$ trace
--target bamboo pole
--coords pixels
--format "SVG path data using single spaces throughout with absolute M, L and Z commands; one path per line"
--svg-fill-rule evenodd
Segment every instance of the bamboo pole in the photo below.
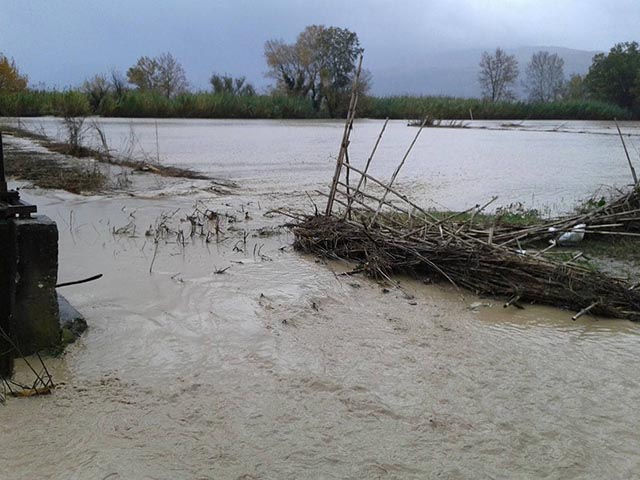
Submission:
M 582 316 L 586 314 L 595 307 L 599 305 L 600 301 L 596 301 L 591 304 L 587 307 L 583 309 L 572 317 L 573 322 L 574 321 L 578 319 Z
M 420 207 L 410 200 L 406 196 L 391 188 L 379 180 L 372 176 L 363 172 L 355 167 L 349 166 L 350 169 L 362 175 L 382 187 L 387 191 L 402 200 L 407 204 L 423 214 L 426 218 L 422 219 L 428 224 L 434 226 L 439 225 L 440 220 L 428 211 Z M 467 239 L 486 246 L 488 244 L 475 236 L 469 235 L 462 231 L 459 235 L 459 240 L 469 245 L 469 243 L 461 238 L 463 236 Z M 447 229 L 443 230 L 450 235 L 453 233 Z M 425 219 L 428 218 L 434 223 L 430 223 Z M 493 246 L 493 248 L 501 248 L 498 246 Z
M 445 277 L 454 287 L 458 288 L 458 286 L 454 280 L 441 268 L 433 262 L 425 257 L 417 251 L 413 251 L 412 253 L 423 262 L 435 269 L 439 273 Z M 397 236 L 401 236 L 402 232 L 387 225 L 383 225 L 383 228 L 389 231 Z M 361 202 L 356 199 L 354 199 L 355 202 L 360 203 L 367 209 L 371 211 L 375 211 L 373 208 Z M 348 205 L 347 204 L 338 199 L 334 199 L 336 203 L 342 204 L 344 206 Z M 318 191 L 316 192 L 322 195 L 328 195 L 328 194 Z M 356 225 L 359 227 L 366 227 L 364 224 L 362 225 Z M 399 226 L 404 227 L 401 223 L 397 222 Z M 344 196 L 344 192 L 339 192 L 342 193 Z
M 364 170 L 365 175 L 367 173 L 373 158 L 376 152 L 380 142 L 386 129 L 390 117 L 386 117 L 385 121 L 377 139 L 375 143 L 371 153 L 367 160 Z M 356 188 L 355 192 L 356 196 L 365 181 L 366 181 L 366 176 L 361 175 L 360 179 Z
M 383 135 L 389 120 L 389 117 L 387 117 L 384 123 L 381 131 L 375 143 L 372 151 L 370 155 L 367 160 L 364 171 L 367 172 L 370 166 L 372 160 Z M 356 187 L 354 194 L 357 198 L 358 193 L 363 185 L 363 182 L 366 182 L 366 177 L 361 176 Z M 351 209 L 351 202 L 349 202 L 349 205 L 345 213 L 343 218 L 347 218 L 347 215 L 350 219 Z M 347 171 L 347 180 L 348 178 L 349 168 Z
M 348 147 L 351 130 L 356 110 L 358 97 L 357 90 L 363 60 L 363 56 L 361 55 L 352 88 L 350 104 L 345 125 L 341 144 L 329 195 L 325 212 L 326 215 L 330 215 L 332 211 L 334 198 L 335 198 L 335 190 L 342 171 L 346 150 Z
M 375 221 L 383 205 L 383 202 L 394 183 L 397 176 L 402 167 L 406 161 L 416 142 L 425 126 L 427 122 L 427 118 L 425 118 L 422 123 L 412 142 L 406 152 L 400 163 L 396 168 L 384 193 L 379 205 L 378 209 L 371 220 L 370 225 Z
M 638 178 L 636 174 L 636 172 L 631 161 L 624 139 L 620 129 L 616 118 L 614 118 L 614 122 L 616 126 L 618 133 L 622 143 L 627 160 L 631 171 L 634 182 L 634 186 L 638 186 Z

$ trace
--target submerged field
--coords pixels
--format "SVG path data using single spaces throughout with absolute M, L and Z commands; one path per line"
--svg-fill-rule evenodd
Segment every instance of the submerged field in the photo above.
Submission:
M 268 212 L 288 206 L 311 212 L 323 200 L 312 192 L 328 185 L 343 125 L 336 122 L 144 121 L 103 120 L 111 147 L 125 151 L 134 131 L 134 154 L 236 181 L 239 187 L 222 192 L 206 180 L 186 180 L 133 172 L 130 184 L 89 196 L 30 188 L 21 180 L 22 195 L 57 222 L 60 233 L 60 281 L 104 273 L 101 281 L 69 288 L 64 294 L 86 315 L 91 330 L 62 359 L 51 363 L 58 382 L 64 382 L 52 397 L 9 401 L 0 413 L 5 428 L 0 434 L 6 478 L 44 477 L 153 478 L 414 478 L 527 477 L 630 478 L 640 465 L 638 400 L 640 389 L 633 361 L 639 354 L 640 325 L 585 316 L 572 323 L 570 312 L 548 308 L 503 309 L 502 303 L 443 286 L 426 285 L 408 278 L 398 278 L 404 290 L 363 278 L 338 275 L 352 266 L 322 261 L 291 251 L 292 236 L 277 227 L 287 220 Z M 547 211 L 565 211 L 603 184 L 624 186 L 630 179 L 619 141 L 609 123 L 525 123 L 513 128 L 497 123 L 479 123 L 468 129 L 434 129 L 424 132 L 398 182 L 402 189 L 422 203 L 454 210 L 484 202 L 497 193 L 501 205 L 517 202 Z M 399 122 L 390 125 L 377 157 L 376 176 L 390 175 L 416 131 Z M 353 135 L 352 162 L 364 163 L 382 123 L 359 122 Z M 221 237 L 193 234 L 187 217 L 197 209 L 215 211 L 220 220 Z M 64 135 L 55 119 L 40 119 L 23 122 L 53 135 Z M 158 222 L 165 218 L 173 233 L 155 242 Z M 623 126 L 633 144 L 640 132 L 634 123 Z M 20 149 L 29 151 L 28 142 L 8 139 Z M 42 427 L 56 433 L 42 442 Z M 38 447 L 37 457 L 23 454 Z

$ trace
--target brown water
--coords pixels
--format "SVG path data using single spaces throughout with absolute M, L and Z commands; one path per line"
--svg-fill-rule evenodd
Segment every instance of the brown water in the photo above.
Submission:
M 370 279 L 334 275 L 350 266 L 326 263 L 292 252 L 290 235 L 250 236 L 259 228 L 276 226 L 285 220 L 263 216 L 272 207 L 307 205 L 305 194 L 249 177 L 237 195 L 219 196 L 204 193 L 201 182 L 166 184 L 163 193 L 138 192 L 144 196 L 82 197 L 56 192 L 22 191 L 60 225 L 60 279 L 65 281 L 103 272 L 102 281 L 67 288 L 64 293 L 86 316 L 91 328 L 62 360 L 50 362 L 60 386 L 51 397 L 10 400 L 0 410 L 0 460 L 3 479 L 348 478 L 637 478 L 640 471 L 639 413 L 640 381 L 635 362 L 640 354 L 640 324 L 583 317 L 572 323 L 571 313 L 549 308 L 503 309 L 499 301 L 480 299 L 466 293 L 400 278 L 404 291 L 393 289 L 388 293 Z M 240 222 L 224 226 L 230 239 L 216 245 L 197 238 L 184 244 L 161 243 L 150 275 L 155 246 L 143 233 L 162 213 L 178 211 L 172 224 L 188 232 L 188 224 L 178 222 L 196 203 L 237 216 Z M 133 219 L 137 226 L 134 237 L 111 233 Z M 241 241 L 243 229 L 250 232 L 246 245 Z M 264 168 L 257 157 L 255 171 Z M 223 275 L 213 272 L 230 266 Z
M 424 130 L 397 180 L 403 190 L 423 205 L 460 209 L 477 203 L 483 204 L 496 194 L 499 198 L 495 206 L 521 202 L 529 207 L 557 211 L 573 208 L 576 201 L 590 196 L 601 186 L 623 186 L 632 180 L 620 140 L 613 122 L 559 121 L 527 121 L 505 129 L 499 121 L 468 122 L 469 129 L 432 128 Z M 187 167 L 221 177 L 244 181 L 242 186 L 262 192 L 303 192 L 325 187 L 331 178 L 343 127 L 342 121 L 194 120 L 97 119 L 113 151 Z M 406 127 L 406 121 L 390 121 L 371 168 L 374 177 L 388 178 L 398 164 L 418 129 Z M 349 157 L 354 164 L 364 166 L 383 123 L 378 120 L 358 120 L 353 131 Z M 64 133 L 57 118 L 22 119 L 24 125 L 64 139 Z M 637 160 L 640 143 L 640 122 L 621 122 L 631 155 Z M 85 141 L 98 145 L 93 130 L 88 129 Z

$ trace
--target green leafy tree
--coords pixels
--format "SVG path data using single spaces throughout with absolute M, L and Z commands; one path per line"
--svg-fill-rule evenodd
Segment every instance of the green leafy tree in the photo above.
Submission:
M 256 93 L 255 88 L 251 84 L 247 82 L 245 77 L 234 78 L 227 75 L 219 75 L 214 73 L 210 80 L 214 93 L 219 94 L 226 94 L 236 96 L 254 96 Z
M 637 42 L 623 42 L 615 45 L 607 54 L 601 53 L 594 56 L 593 62 L 585 79 L 585 84 L 591 96 L 599 100 L 617 104 L 622 107 L 629 108 L 640 106 L 640 50 Z
M 271 40 L 265 43 L 265 56 L 269 69 L 268 75 L 275 79 L 277 83 L 276 88 L 288 95 L 310 98 L 316 112 L 325 106 L 331 116 L 337 115 L 340 105 L 349 91 L 356 72 L 356 61 L 363 51 L 360 46 L 357 34 L 346 29 L 335 27 L 326 27 L 322 25 L 312 25 L 305 28 L 298 36 L 295 44 L 288 44 L 280 40 Z
M 514 55 L 508 55 L 502 48 L 497 48 L 493 55 L 485 51 L 482 53 L 481 60 L 479 65 L 480 69 L 478 79 L 481 86 L 483 97 L 492 102 L 515 100 L 515 95 L 511 89 L 515 83 L 519 74 L 518 63 Z
M 28 81 L 28 76 L 20 74 L 20 73 L 13 59 L 9 59 L 6 55 L 0 53 L 0 92 L 11 92 L 11 93 L 23 91 L 27 89 Z
M 128 81 L 142 91 L 153 91 L 161 94 L 168 98 L 170 98 L 187 91 L 188 87 L 188 83 L 184 69 L 174 56 L 168 52 L 153 58 L 144 56 L 139 58 L 136 64 L 127 70 L 127 75 Z
M 531 60 L 526 68 L 526 76 L 525 87 L 528 92 L 530 101 L 544 103 L 556 101 L 562 96 L 565 81 L 563 68 L 565 61 L 556 54 L 551 54 L 546 51 L 540 51 L 533 54 Z

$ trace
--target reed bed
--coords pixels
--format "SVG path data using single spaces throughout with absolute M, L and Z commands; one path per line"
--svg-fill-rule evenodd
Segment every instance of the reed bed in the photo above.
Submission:
M 187 93 L 170 99 L 154 92 L 127 91 L 120 95 L 109 93 L 97 105 L 91 106 L 88 96 L 77 90 L 64 91 L 30 91 L 0 95 L 0 116 L 25 116 L 65 115 L 72 108 L 76 115 L 97 115 L 109 117 L 156 118 L 213 118 L 308 119 L 328 117 L 328 112 L 315 110 L 308 99 L 278 95 L 237 96 L 205 92 Z M 368 96 L 360 99 L 359 118 L 370 118 L 415 119 L 427 116 L 452 120 L 489 119 L 515 120 L 528 119 L 573 119 L 594 120 L 633 119 L 633 113 L 618 106 L 592 100 L 545 103 L 505 102 L 486 102 L 479 99 L 436 96 L 398 96 L 382 97 Z

